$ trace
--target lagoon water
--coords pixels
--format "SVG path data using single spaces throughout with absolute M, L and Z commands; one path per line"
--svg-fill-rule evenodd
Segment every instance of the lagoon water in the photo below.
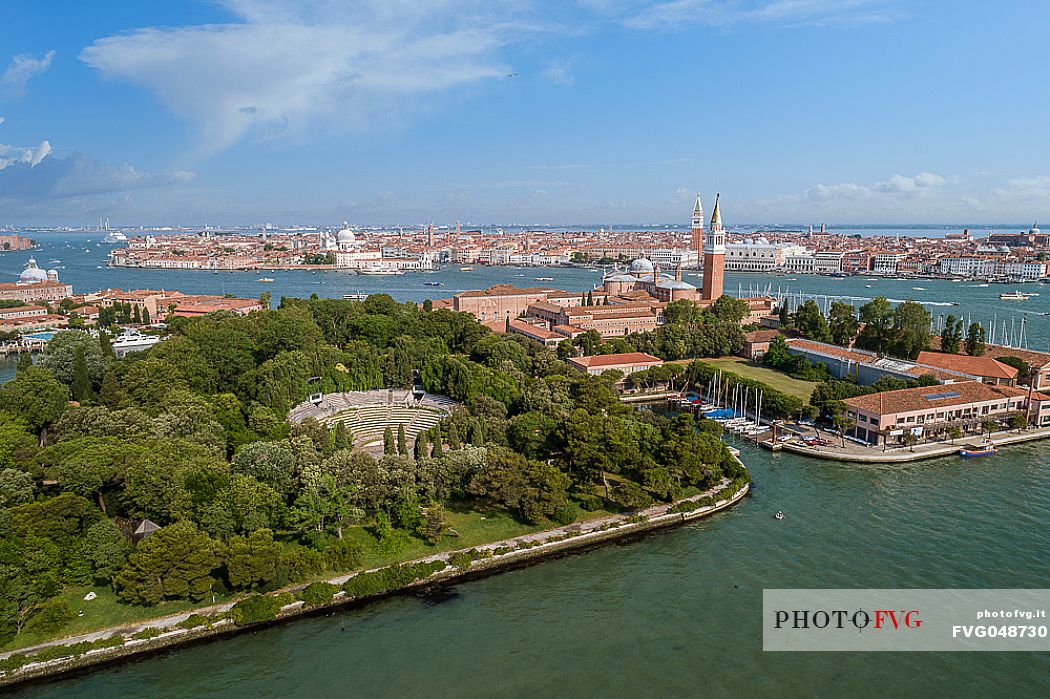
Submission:
M 911 696 L 959 694 L 978 696 L 1050 695 L 1050 665 L 1044 653 L 764 653 L 761 648 L 761 597 L 764 587 L 1050 588 L 1050 451 L 1039 443 L 1007 448 L 995 457 L 978 460 L 943 459 L 909 465 L 863 466 L 817 461 L 740 446 L 756 480 L 753 495 L 733 510 L 678 530 L 454 587 L 452 596 L 392 598 L 365 608 L 302 621 L 165 654 L 67 680 L 25 688 L 17 697 L 388 697 L 737 696 Z M 350 292 L 389 293 L 399 300 L 421 300 L 497 283 L 542 284 L 583 291 L 600 278 L 593 271 L 450 267 L 433 274 L 360 278 L 342 273 L 267 272 L 274 284 L 255 283 L 261 273 L 195 273 L 105 269 L 107 249 L 82 234 L 61 239 L 40 236 L 43 248 L 33 252 L 42 266 L 65 265 L 58 272 L 79 291 L 118 286 L 257 296 L 339 296 Z M 1029 314 L 1029 347 L 1046 350 L 1050 341 L 1050 292 L 1022 303 L 997 300 L 1004 287 L 930 280 L 908 281 L 728 275 L 727 287 L 768 286 L 862 299 L 878 294 L 961 306 L 928 306 L 934 314 L 956 312 L 984 322 Z M 1 276 L 17 275 L 30 253 L 0 254 Z M 445 287 L 424 287 L 423 281 L 442 281 Z M 788 515 L 779 523 L 771 516 L 779 509 Z

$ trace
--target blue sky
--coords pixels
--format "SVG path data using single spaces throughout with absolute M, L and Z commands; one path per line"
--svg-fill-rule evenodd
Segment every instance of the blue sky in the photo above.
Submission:
M 333 223 L 344 219 L 361 224 L 444 222 L 602 223 L 687 222 L 694 192 L 722 192 L 727 222 L 1023 222 L 1050 217 L 1050 94 L 1044 46 L 1050 8 L 1046 3 L 915 0 L 458 0 L 226 0 L 170 2 L 9 0 L 0 6 L 0 224 L 85 224 L 106 215 L 115 224 Z

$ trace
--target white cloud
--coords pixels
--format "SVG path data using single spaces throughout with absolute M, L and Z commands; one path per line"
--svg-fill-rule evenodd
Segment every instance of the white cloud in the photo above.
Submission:
M 50 142 L 46 140 L 42 140 L 35 148 L 31 147 L 22 148 L 4 144 L 0 144 L 0 156 L 11 155 L 11 157 L 0 157 L 0 170 L 19 163 L 28 165 L 31 168 L 35 167 L 41 162 L 51 153 L 52 149 Z M 19 155 L 12 155 L 17 152 Z
M 9 146 L 0 145 L 0 202 L 45 201 L 68 198 L 99 195 L 188 182 L 194 177 L 194 173 L 182 171 L 170 173 L 142 173 L 129 164 L 112 165 L 78 152 L 64 158 L 48 157 L 52 151 L 50 143 L 45 139 L 35 148 L 24 148 L 18 157 L 4 158 L 4 153 L 20 150 Z
M 390 122 L 420 97 L 489 79 L 502 78 L 510 72 L 497 55 L 503 43 L 527 30 L 480 0 L 457 3 L 446 0 L 311 0 L 290 5 L 272 0 L 225 0 L 225 4 L 242 22 L 168 28 L 145 28 L 99 40 L 82 51 L 79 58 L 109 79 L 125 81 L 151 90 L 171 112 L 199 126 L 205 152 L 225 149 L 247 136 L 268 137 L 302 131 L 319 122 L 351 127 Z
M 0 77 L 0 87 L 7 93 L 17 98 L 24 97 L 29 80 L 35 76 L 46 71 L 50 66 L 56 54 L 55 50 L 51 50 L 39 58 L 35 58 L 25 54 L 16 55 Z
M 875 191 L 887 193 L 914 193 L 929 188 L 943 185 L 946 180 L 942 177 L 932 173 L 924 172 L 912 177 L 894 174 L 884 182 L 877 183 L 873 188 Z

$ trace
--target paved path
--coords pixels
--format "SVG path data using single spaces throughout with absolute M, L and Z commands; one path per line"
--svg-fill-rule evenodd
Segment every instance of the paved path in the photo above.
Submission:
M 839 440 L 829 446 L 813 447 L 795 442 L 785 442 L 781 443 L 784 450 L 812 457 L 840 461 L 866 463 L 901 463 L 953 455 L 957 454 L 960 448 L 966 444 L 983 442 L 983 435 L 957 439 L 954 443 L 946 442 L 936 442 L 916 444 L 913 449 L 906 447 L 894 447 L 884 451 L 879 447 L 866 447 L 847 440 L 845 448 Z M 995 446 L 999 446 L 1050 438 L 1050 427 L 1017 431 L 1004 431 L 992 434 L 991 441 Z M 837 436 L 826 434 L 825 438 L 838 440 Z

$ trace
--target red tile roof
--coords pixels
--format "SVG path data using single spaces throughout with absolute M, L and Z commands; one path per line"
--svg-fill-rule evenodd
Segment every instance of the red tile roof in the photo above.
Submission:
M 658 365 L 664 362 L 657 357 L 639 352 L 631 352 L 629 353 L 613 354 L 571 358 L 569 362 L 588 368 L 630 365 L 653 364 Z
M 921 387 L 876 393 L 846 399 L 842 402 L 851 408 L 880 415 L 921 411 L 931 409 L 939 409 L 1010 398 L 1027 397 L 1029 390 L 1011 386 L 985 384 L 979 381 L 966 381 L 941 386 Z M 1043 400 L 1041 394 L 1034 394 L 1035 399 Z
M 1016 368 L 1000 362 L 989 356 L 976 356 L 952 354 L 928 351 L 924 351 L 919 354 L 916 360 L 919 364 L 923 364 L 947 370 L 961 372 L 973 376 L 984 377 L 998 379 L 1013 380 L 1019 372 Z

